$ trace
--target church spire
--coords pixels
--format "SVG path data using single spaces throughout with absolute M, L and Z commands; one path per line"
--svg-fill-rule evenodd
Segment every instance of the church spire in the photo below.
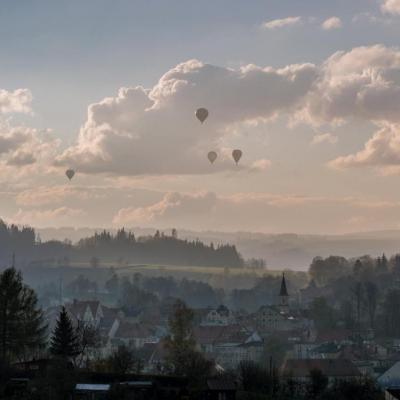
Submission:
M 285 277 L 284 273 L 283 272 L 280 290 L 279 294 L 280 302 L 279 306 L 281 313 L 288 313 L 289 309 L 289 295 L 287 289 Z
M 279 296 L 282 297 L 287 297 L 289 296 L 288 293 L 286 284 L 285 275 L 283 272 L 282 278 L 280 290 Z

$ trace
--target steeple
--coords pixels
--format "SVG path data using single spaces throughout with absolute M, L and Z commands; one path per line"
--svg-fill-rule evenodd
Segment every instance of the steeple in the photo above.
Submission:
M 280 303 L 279 305 L 281 312 L 286 313 L 289 311 L 289 302 L 288 304 L 289 295 L 287 289 L 285 277 L 284 273 L 283 272 L 280 290 L 279 295 L 280 299 Z
M 279 296 L 282 297 L 287 297 L 289 296 L 288 293 L 286 284 L 285 275 L 283 272 L 282 278 L 280 290 Z

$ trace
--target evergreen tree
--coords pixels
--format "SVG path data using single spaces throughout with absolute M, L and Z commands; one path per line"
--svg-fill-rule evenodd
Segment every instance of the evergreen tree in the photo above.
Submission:
M 51 341 L 50 351 L 52 355 L 58 357 L 66 359 L 76 357 L 79 353 L 79 341 L 78 336 L 73 326 L 70 318 L 64 306 L 59 314 L 59 318 L 55 327 Z
M 388 261 L 384 253 L 383 254 L 381 260 L 381 268 L 382 272 L 388 272 Z
M 16 271 L 15 268 L 9 268 L 0 274 L 0 357 L 6 363 L 10 362 L 14 358 L 26 357 L 33 351 L 44 344 L 46 327 L 43 321 L 43 315 L 41 309 L 38 307 L 36 294 L 33 290 L 23 283 L 21 273 Z

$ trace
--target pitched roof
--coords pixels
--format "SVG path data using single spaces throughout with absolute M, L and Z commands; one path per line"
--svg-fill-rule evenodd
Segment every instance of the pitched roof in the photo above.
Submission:
M 395 399 L 400 399 L 400 388 L 398 387 L 393 387 L 395 388 L 389 388 L 385 390 Z
M 90 310 L 93 316 L 96 316 L 96 312 L 100 304 L 100 302 L 96 300 L 84 301 L 79 301 L 75 299 L 74 299 L 73 303 L 68 306 L 68 311 L 72 314 L 78 319 L 82 318 L 88 307 L 89 307 Z
M 286 296 L 287 298 L 288 294 L 286 283 L 285 276 L 283 272 L 282 278 L 280 290 L 279 296 L 285 297 L 283 296 Z
M 283 366 L 283 373 L 286 375 L 290 375 L 296 378 L 308 377 L 311 371 L 316 369 L 321 371 L 325 375 L 329 377 L 353 377 L 360 376 L 360 373 L 356 366 L 348 359 L 288 359 Z
M 115 334 L 115 338 L 127 339 L 140 338 L 148 338 L 149 336 L 153 336 L 153 331 L 144 325 L 142 324 L 125 322 L 121 322 Z
M 226 343 L 236 343 L 240 344 L 244 343 L 250 337 L 252 333 L 243 327 L 239 325 L 228 325 L 226 326 L 201 326 L 193 328 L 193 333 L 197 343 L 201 345 L 211 344 Z

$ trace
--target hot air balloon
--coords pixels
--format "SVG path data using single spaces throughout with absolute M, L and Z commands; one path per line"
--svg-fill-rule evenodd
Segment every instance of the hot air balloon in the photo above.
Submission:
M 200 108 L 196 110 L 195 114 L 198 120 L 202 123 L 206 120 L 209 114 L 208 110 L 205 108 Z
M 217 153 L 214 151 L 210 151 L 208 154 L 208 158 L 212 165 L 214 163 L 217 158 Z
M 234 149 L 236 150 L 233 150 L 232 155 L 233 158 L 236 163 L 237 165 L 242 156 L 242 151 L 238 149 Z
M 75 173 L 75 171 L 71 169 L 67 169 L 69 170 L 66 170 L 65 174 L 68 178 L 70 180 L 74 177 Z

